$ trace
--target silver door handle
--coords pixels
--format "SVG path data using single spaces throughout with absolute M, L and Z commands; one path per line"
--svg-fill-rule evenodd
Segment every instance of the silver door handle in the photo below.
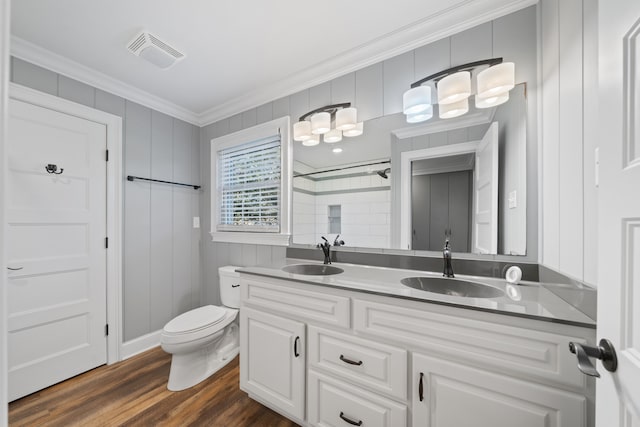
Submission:
M 615 350 L 612 343 L 606 339 L 601 339 L 597 347 L 585 345 L 579 343 L 569 342 L 569 348 L 570 352 L 576 354 L 578 361 L 578 367 L 580 371 L 587 375 L 595 377 L 600 377 L 600 375 L 589 359 L 591 357 L 601 360 L 605 369 L 611 372 L 615 372 L 617 368 L 617 359 Z

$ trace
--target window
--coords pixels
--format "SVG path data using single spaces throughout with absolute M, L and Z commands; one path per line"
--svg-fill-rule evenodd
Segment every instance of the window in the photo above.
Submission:
M 212 140 L 212 204 L 212 237 L 214 241 L 262 244 L 288 245 L 290 236 L 289 211 L 289 204 L 291 193 L 289 174 L 290 168 L 289 118 L 285 117 Z
M 328 218 L 329 228 L 328 232 L 331 234 L 341 234 L 341 205 L 328 205 Z

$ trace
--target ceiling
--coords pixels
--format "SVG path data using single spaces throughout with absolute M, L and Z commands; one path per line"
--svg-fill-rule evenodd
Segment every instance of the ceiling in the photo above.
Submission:
M 263 1 L 199 0 L 172 1 L 164 0 L 18 0 L 12 2 L 12 54 L 16 56 L 194 123 L 203 125 L 314 85 L 466 28 L 532 4 L 534 0 L 396 0 L 392 1 L 350 0 L 326 0 L 320 3 L 296 0 Z M 187 55 L 169 69 L 160 69 L 128 52 L 125 47 L 142 30 L 146 30 Z

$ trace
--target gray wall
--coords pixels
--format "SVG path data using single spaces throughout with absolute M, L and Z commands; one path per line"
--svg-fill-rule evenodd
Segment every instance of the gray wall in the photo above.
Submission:
M 248 265 L 284 261 L 285 251 L 279 247 L 213 243 L 208 233 L 210 229 L 210 143 L 211 139 L 289 114 L 293 123 L 306 112 L 330 103 L 351 102 L 358 108 L 358 120 L 366 120 L 400 112 L 402 108 L 402 94 L 416 80 L 449 67 L 481 59 L 501 56 L 507 61 L 516 62 L 516 82 L 527 81 L 528 101 L 528 122 L 527 169 L 533 173 L 528 177 L 527 200 L 527 257 L 517 257 L 518 261 L 537 261 L 538 208 L 537 155 L 537 16 L 536 7 L 533 6 L 468 30 L 313 87 L 238 114 L 207 126 L 201 129 L 201 166 L 204 195 L 202 202 L 204 275 L 204 303 L 215 303 L 219 302 L 217 267 L 225 264 Z
M 123 118 L 124 196 L 123 284 L 124 342 L 161 329 L 174 316 L 200 305 L 202 298 L 200 251 L 200 230 L 192 228 L 192 217 L 200 215 L 200 192 L 186 188 L 143 182 L 128 182 L 125 178 L 127 174 L 158 179 L 191 183 L 200 183 L 199 128 L 187 123 L 13 57 L 11 64 L 11 81 L 119 116 Z

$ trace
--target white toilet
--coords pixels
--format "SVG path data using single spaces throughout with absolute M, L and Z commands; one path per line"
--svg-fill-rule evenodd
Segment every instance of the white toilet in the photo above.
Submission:
M 193 386 L 204 380 L 234 359 L 239 352 L 239 330 L 235 320 L 239 311 L 240 301 L 239 274 L 235 272 L 236 266 L 219 267 L 220 295 L 223 306 L 217 306 L 209 305 L 197 308 L 178 316 L 167 323 L 163 329 L 161 337 L 161 347 L 166 352 L 172 354 L 172 360 L 167 388 L 172 391 L 180 391 Z

